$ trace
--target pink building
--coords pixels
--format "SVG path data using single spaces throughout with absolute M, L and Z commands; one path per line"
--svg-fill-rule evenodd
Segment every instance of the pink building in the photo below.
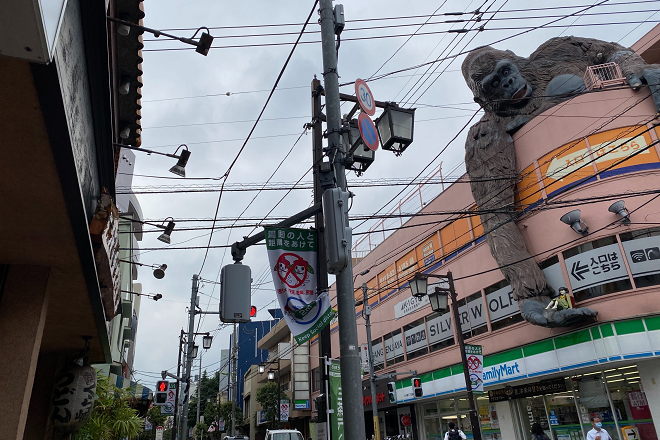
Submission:
M 443 439 L 449 422 L 456 422 L 470 438 L 471 433 L 464 381 L 450 313 L 439 315 L 433 312 L 427 300 L 413 299 L 408 283 L 414 273 L 453 274 L 460 302 L 461 328 L 467 343 L 483 346 L 485 393 L 476 397 L 484 439 L 531 440 L 530 425 L 538 422 L 551 437 L 560 440 L 584 439 L 590 427 L 589 417 L 597 415 L 615 440 L 658 440 L 660 433 L 660 126 L 656 127 L 655 108 L 647 87 L 636 92 L 624 85 L 593 90 L 558 105 L 532 120 L 514 135 L 520 177 L 516 209 L 526 211 L 516 224 L 553 288 L 567 287 L 575 305 L 599 311 L 597 321 L 569 328 L 548 329 L 524 322 L 510 289 L 490 253 L 478 216 L 468 216 L 461 213 L 476 208 L 466 176 L 446 189 L 408 222 L 354 265 L 353 273 L 370 272 L 355 279 L 356 300 L 362 300 L 362 284 L 366 282 L 371 312 L 373 355 L 378 375 L 398 371 L 416 370 L 422 381 L 423 397 L 415 399 L 409 375 L 396 381 L 396 403 L 389 403 L 386 379 L 377 382 L 381 436 L 411 433 L 414 439 L 430 440 Z M 632 48 L 653 63 L 660 33 L 659 26 Z M 559 219 L 564 214 L 577 208 L 589 234 L 581 236 Z M 373 434 L 369 380 L 364 381 L 366 436 Z M 630 214 L 628 226 L 607 208 L 620 199 Z M 361 305 L 356 308 L 360 344 L 367 344 Z M 332 325 L 333 357 L 339 356 L 337 324 Z M 312 377 L 318 377 L 319 360 L 311 356 Z M 318 394 L 318 381 L 312 381 L 312 399 Z M 312 340 L 311 353 L 318 351 L 317 341 Z

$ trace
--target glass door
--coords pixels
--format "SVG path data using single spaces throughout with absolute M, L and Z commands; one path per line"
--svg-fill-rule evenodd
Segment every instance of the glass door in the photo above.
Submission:
M 428 440 L 443 440 L 443 432 L 441 429 L 440 416 L 439 418 L 438 409 L 436 403 L 430 403 L 426 404 L 423 404 L 422 407 L 424 422 L 424 428 L 425 438 Z

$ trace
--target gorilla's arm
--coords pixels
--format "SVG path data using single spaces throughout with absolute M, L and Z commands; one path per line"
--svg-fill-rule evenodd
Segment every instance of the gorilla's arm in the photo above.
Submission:
M 514 297 L 517 301 L 524 319 L 534 324 L 548 327 L 567 326 L 584 320 L 586 316 L 593 317 L 597 313 L 589 309 L 579 308 L 558 311 L 545 309 L 553 294 L 542 271 L 527 250 L 523 239 L 514 221 L 514 193 L 517 181 L 515 153 L 513 140 L 503 129 L 510 122 L 506 119 L 499 120 L 487 115 L 470 129 L 466 142 L 466 152 L 465 161 L 469 177 L 472 194 L 480 211 L 494 210 L 498 212 L 487 212 L 480 215 L 491 253 L 512 288 Z

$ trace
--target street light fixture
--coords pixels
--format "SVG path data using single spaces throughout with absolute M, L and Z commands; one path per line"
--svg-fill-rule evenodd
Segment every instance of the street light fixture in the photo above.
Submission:
M 270 380 L 274 380 L 275 376 L 275 374 L 273 370 L 269 370 L 267 375 L 267 379 Z
M 203 348 L 207 350 L 211 348 L 213 337 L 210 335 L 208 334 L 203 337 Z
M 479 415 L 478 415 L 472 390 L 472 384 L 470 379 L 463 335 L 460 323 L 457 294 L 455 290 L 452 272 L 448 270 L 447 275 L 437 275 L 416 273 L 410 283 L 411 289 L 414 295 L 418 298 L 423 298 L 422 292 L 426 292 L 428 278 L 435 278 L 442 281 L 439 282 L 447 286 L 434 285 L 434 291 L 428 294 L 432 309 L 436 312 L 443 312 L 448 310 L 448 300 L 451 296 L 452 304 L 452 322 L 455 328 L 456 337 L 459 347 L 467 393 L 467 398 L 470 409 L 469 413 L 473 434 L 473 440 L 482 440 Z
M 175 226 L 175 222 L 174 222 L 172 217 L 167 217 L 171 219 L 166 226 L 159 225 L 162 229 L 163 227 L 164 231 L 158 238 L 158 240 L 167 244 L 170 244 L 170 236 Z M 162 222 L 164 223 L 167 218 Z
M 376 120 L 376 123 L 383 149 L 393 151 L 397 156 L 402 154 L 405 149 L 413 142 L 414 116 L 415 109 L 407 109 L 401 108 L 395 103 L 388 103 L 384 110 L 383 114 Z
M 196 358 L 198 353 L 199 347 L 198 345 L 193 345 L 192 353 L 192 357 L 193 359 Z
M 185 167 L 191 154 L 186 145 L 182 144 L 176 149 L 174 154 L 164 153 L 139 147 L 117 143 L 113 143 L 114 146 L 138 151 L 145 152 L 149 155 L 154 154 L 165 156 L 178 159 L 178 162 L 169 171 L 181 177 L 185 177 Z M 120 136 L 123 139 L 127 139 L 130 134 L 130 127 L 124 127 Z M 179 155 L 175 155 L 182 147 L 184 148 Z
M 154 269 L 153 274 L 155 278 L 160 279 L 164 278 L 165 274 L 165 270 L 167 269 L 167 265 L 166 264 L 162 264 Z
M 349 159 L 345 168 L 355 171 L 359 176 L 375 161 L 375 151 L 368 148 L 362 139 L 358 126 L 358 122 L 357 119 L 352 119 L 345 127 L 346 130 L 343 134 L 343 141 L 349 152 L 347 159 Z
M 259 374 L 263 374 L 265 371 L 265 365 L 263 364 L 259 364 L 258 366 L 258 370 Z

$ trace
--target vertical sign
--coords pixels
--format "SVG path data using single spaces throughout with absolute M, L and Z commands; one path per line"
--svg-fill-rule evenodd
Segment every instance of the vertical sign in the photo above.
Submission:
M 281 422 L 285 422 L 289 420 L 290 407 L 290 403 L 289 399 L 281 399 L 280 402 L 280 420 Z
M 156 429 L 156 435 L 155 439 L 158 440 L 163 440 L 163 428 L 162 426 L 158 426 Z
M 278 228 L 265 228 L 267 250 L 274 283 L 278 299 L 287 324 L 295 338 L 297 344 L 303 344 L 308 341 L 330 323 L 334 315 L 330 303 L 330 299 L 327 293 L 317 296 L 317 279 L 315 274 L 318 269 L 317 238 L 316 232 L 304 229 Z
M 330 405 L 333 411 L 330 415 L 331 421 L 331 429 L 332 439 L 337 440 L 343 440 L 344 436 L 343 406 L 342 399 L 341 373 L 339 363 L 332 362 L 329 366 L 329 383 Z
M 482 346 L 478 345 L 465 345 L 465 352 L 467 359 L 468 370 L 471 386 L 473 392 L 484 393 L 483 374 L 483 361 Z
M 176 396 L 176 382 L 169 382 L 169 388 L 167 392 L 167 400 L 165 404 L 161 406 L 161 415 L 174 415 L 176 402 L 175 400 Z

